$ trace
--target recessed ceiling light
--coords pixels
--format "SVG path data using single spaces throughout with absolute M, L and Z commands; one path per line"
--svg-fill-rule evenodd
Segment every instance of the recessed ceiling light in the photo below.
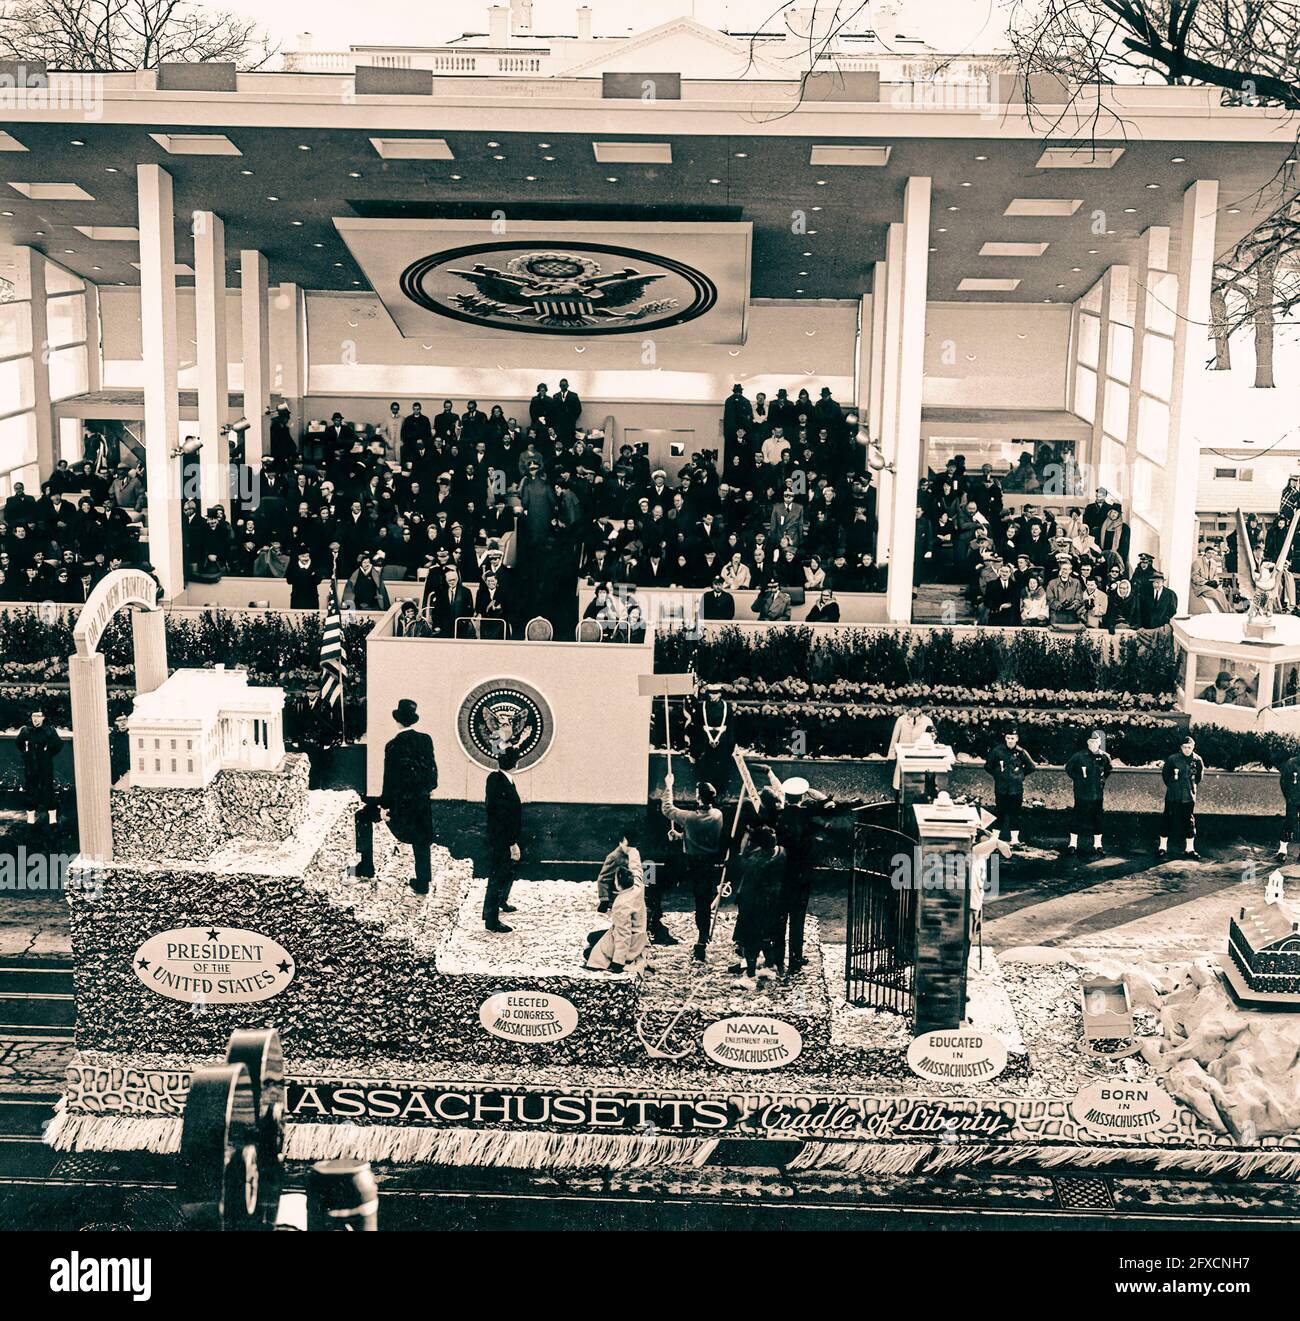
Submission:
M 86 145 L 84 140 L 76 139 L 71 140 L 71 145 L 81 147 Z
M 710 178 L 708 181 L 710 185 L 718 185 L 722 183 L 721 178 Z
M 1066 287 L 1064 283 L 1059 283 L 1055 286 L 1059 289 L 1063 289 Z
M 106 172 L 113 173 L 119 172 L 118 167 L 105 167 Z
M 821 205 L 815 205 L 810 209 L 815 212 L 819 212 L 823 209 Z
M 804 292 L 804 288 L 797 288 L 795 291 L 796 293 L 801 294 Z
M 548 162 L 554 162 L 556 158 L 554 155 L 545 155 L 544 160 Z
M 0 215 L 6 217 L 10 217 L 14 216 L 14 212 L 10 210 L 3 210 L 5 211 L 0 211 Z
M 1240 214 L 1240 208 L 1231 207 L 1227 209 L 1227 213 L 1233 215 Z
M 525 177 L 526 181 L 532 182 L 537 180 L 537 176 L 527 175 Z
M 348 177 L 353 178 L 361 178 L 362 176 L 360 172 L 356 171 L 350 171 Z
M 818 231 L 814 229 L 807 230 L 807 236 L 811 237 L 817 235 Z
M 251 176 L 255 172 L 250 169 L 241 169 L 241 175 L 247 176 Z
M 1099 250 L 1091 249 L 1087 251 L 1089 255 L 1098 255 Z
M 39 230 L 34 231 L 36 236 L 45 236 L 46 232 L 47 231 Z
M 493 140 L 486 143 L 487 147 L 493 149 L 498 148 L 501 144 L 497 141 Z
M 351 282 L 355 285 L 360 285 L 361 281 L 357 279 L 355 279 Z
M 826 186 L 829 181 L 822 179 L 816 181 L 817 186 Z
M 617 176 L 608 176 L 606 181 L 612 183 L 616 183 L 619 181 Z
M 1072 273 L 1077 273 L 1081 272 L 1081 267 L 1076 266 L 1071 268 Z
M 736 158 L 744 159 L 748 157 L 748 152 L 736 152 L 734 154 Z
M 938 233 L 944 233 L 948 232 L 947 227 L 938 227 L 937 230 Z
M 306 144 L 298 144 L 298 150 L 303 151 L 309 151 L 312 149 L 310 145 Z
M 988 160 L 988 155 L 977 155 L 974 160 L 983 162 Z
M 278 196 L 274 195 L 268 195 L 266 200 L 269 202 L 277 202 L 280 200 Z
M 304 224 L 301 220 L 296 219 L 290 222 L 293 226 L 300 227 Z
M 814 254 L 810 251 L 806 251 L 801 254 L 805 257 L 809 257 Z M 6 214 L 12 214 L 11 212 Z
M 450 179 L 454 181 L 459 181 L 463 177 L 459 174 L 450 174 Z
M 1123 209 L 1125 214 L 1132 214 L 1137 211 L 1137 207 L 1127 207 Z
M 810 273 L 807 271 L 799 271 L 798 274 L 801 277 L 805 277 Z
M 1176 156 L 1171 159 L 1171 163 L 1185 163 L 1186 158 L 1182 156 Z
M 1153 190 L 1158 189 L 1162 186 L 1156 182 L 1151 182 L 1146 185 L 1147 190 Z
M 956 205 L 951 205 L 946 208 L 950 212 L 955 212 L 959 210 L 959 207 Z
M 505 158 L 505 156 L 501 154 L 494 154 L 493 159 L 499 161 L 503 161 Z
M 74 255 L 76 250 L 68 249 L 63 250 L 65 255 Z
M 312 246 L 318 249 L 323 248 L 324 244 L 321 242 L 314 242 Z
M 334 268 L 343 268 L 344 263 L 340 261 L 333 262 Z
M 968 188 L 972 186 L 971 182 L 966 181 L 962 181 L 960 185 L 961 187 Z
M 930 252 L 936 252 L 938 251 L 937 247 L 931 246 L 929 249 Z
M 94 270 L 101 270 L 103 266 L 97 265 L 93 265 L 92 268 Z
M 548 142 L 538 142 L 538 147 L 545 150 L 550 148 L 551 144 Z

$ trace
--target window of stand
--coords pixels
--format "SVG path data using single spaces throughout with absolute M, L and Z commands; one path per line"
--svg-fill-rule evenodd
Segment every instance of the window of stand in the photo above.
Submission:
M 1214 704 L 1253 708 L 1257 705 L 1260 677 L 1259 666 L 1248 662 L 1200 654 L 1197 659 L 1194 687 L 1195 700 Z
M 1272 700 L 1273 704 L 1289 707 L 1300 705 L 1300 662 L 1288 662 L 1276 666 L 1274 673 L 1273 695 Z

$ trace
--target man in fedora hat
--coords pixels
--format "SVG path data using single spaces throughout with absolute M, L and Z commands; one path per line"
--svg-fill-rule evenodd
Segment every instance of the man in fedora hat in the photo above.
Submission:
M 416 894 L 428 894 L 431 879 L 431 846 L 434 838 L 430 796 L 438 784 L 437 766 L 431 737 L 412 728 L 419 720 L 417 702 L 401 698 L 391 717 L 404 728 L 386 744 L 380 805 L 386 813 L 389 828 L 396 839 L 413 847 L 416 874 L 410 883 Z

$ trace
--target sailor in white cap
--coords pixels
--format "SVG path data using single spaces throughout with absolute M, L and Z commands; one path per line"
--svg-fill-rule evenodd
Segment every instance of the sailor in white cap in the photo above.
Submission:
M 704 687 L 702 695 L 698 693 L 686 704 L 685 717 L 690 761 L 695 768 L 697 781 L 703 780 L 714 785 L 720 797 L 727 797 L 734 770 L 735 735 L 732 727 L 732 708 L 723 695 L 722 684 L 711 679 Z

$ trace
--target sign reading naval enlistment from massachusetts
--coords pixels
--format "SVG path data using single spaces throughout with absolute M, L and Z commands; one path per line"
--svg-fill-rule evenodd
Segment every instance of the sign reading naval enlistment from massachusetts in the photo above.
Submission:
M 287 987 L 295 972 L 294 960 L 278 942 L 256 932 L 212 926 L 167 930 L 147 939 L 136 952 L 131 963 L 138 978 L 152 990 L 164 996 L 191 1004 L 245 1004 L 269 999 Z
M 802 1050 L 802 1036 L 791 1024 L 773 1018 L 754 1016 L 742 1016 L 724 1019 L 709 1025 L 703 1034 L 702 1047 L 711 1060 L 728 1067 L 746 1070 L 764 1070 L 778 1068 L 796 1061 Z
M 1006 1067 L 1007 1053 L 1004 1042 L 993 1034 L 972 1029 L 955 1029 L 929 1032 L 914 1038 L 908 1048 L 907 1061 L 912 1071 L 927 1082 L 966 1083 L 984 1081 L 997 1077 Z
M 479 1013 L 482 1026 L 491 1035 L 508 1040 L 532 1044 L 545 1044 L 563 1039 L 573 1032 L 578 1022 L 578 1013 L 572 1002 L 560 995 L 536 991 L 508 991 L 495 994 L 482 1002 Z

